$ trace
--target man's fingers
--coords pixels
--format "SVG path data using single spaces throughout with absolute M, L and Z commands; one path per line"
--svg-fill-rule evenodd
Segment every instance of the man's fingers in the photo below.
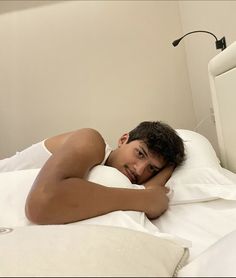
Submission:
M 166 186 L 165 189 L 166 194 L 168 194 L 170 192 L 170 188 Z

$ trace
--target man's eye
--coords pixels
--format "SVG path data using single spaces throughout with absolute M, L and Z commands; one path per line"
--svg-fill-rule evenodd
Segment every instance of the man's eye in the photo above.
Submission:
M 156 168 L 151 165 L 149 167 L 149 171 L 154 174 L 155 173 L 159 172 L 158 171 Z
M 143 152 L 139 151 L 141 150 L 136 150 L 137 154 L 137 155 L 139 158 L 143 158 L 144 156 Z

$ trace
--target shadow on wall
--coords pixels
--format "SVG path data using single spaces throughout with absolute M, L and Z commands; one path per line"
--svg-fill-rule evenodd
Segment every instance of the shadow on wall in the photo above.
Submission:
M 20 1 L 16 0 L 12 1 L 6 0 L 4 1 L 0 1 L 0 14 L 6 13 L 13 12 L 26 9 L 35 8 L 41 6 L 43 6 L 55 4 L 63 2 L 65 2 L 65 0 L 57 1 L 58 0 L 52 1 Z

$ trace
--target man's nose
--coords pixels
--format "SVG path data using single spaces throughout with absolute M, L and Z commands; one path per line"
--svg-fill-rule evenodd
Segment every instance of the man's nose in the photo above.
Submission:
M 135 170 L 137 175 L 140 176 L 142 175 L 146 167 L 146 163 L 142 161 L 140 161 L 136 163 L 135 166 Z

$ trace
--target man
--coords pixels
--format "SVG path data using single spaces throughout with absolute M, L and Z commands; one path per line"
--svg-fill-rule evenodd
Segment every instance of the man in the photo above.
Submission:
M 102 137 L 96 130 L 90 129 L 83 129 L 69 133 L 64 134 L 47 139 L 44 143 L 48 151 L 52 154 L 41 169 L 30 191 L 26 201 L 25 210 L 27 218 L 31 221 L 37 224 L 58 224 L 74 222 L 105 214 L 117 210 L 132 210 L 145 212 L 148 218 L 156 218 L 162 214 L 168 207 L 168 190 L 165 186 L 175 167 L 179 165 L 184 159 L 184 147 L 181 139 L 169 125 L 159 122 L 143 122 L 130 132 L 125 134 L 119 139 L 117 148 L 112 151 L 108 148 Z M 94 166 L 99 164 L 103 164 L 117 169 L 126 176 L 127 176 L 132 183 L 145 185 L 145 189 L 132 189 L 108 187 L 88 181 L 86 177 L 88 173 Z

